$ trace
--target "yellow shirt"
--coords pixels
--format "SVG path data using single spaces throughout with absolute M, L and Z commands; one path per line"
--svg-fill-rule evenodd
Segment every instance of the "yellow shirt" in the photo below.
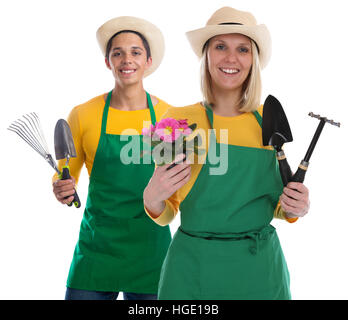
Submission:
M 262 145 L 262 130 L 251 111 L 238 116 L 230 117 L 224 117 L 214 114 L 214 129 L 216 129 L 216 138 L 218 143 L 227 143 L 231 145 L 235 145 L 254 148 L 272 149 L 272 147 Z M 164 210 L 157 218 L 153 218 L 145 208 L 146 214 L 158 224 L 163 226 L 169 224 L 175 217 L 179 210 L 180 204 L 188 194 L 192 188 L 196 180 L 203 165 L 205 154 L 198 157 L 196 154 L 191 166 L 191 176 L 189 181 L 181 188 L 174 193 L 169 199 L 165 201 L 166 205 Z M 208 148 L 208 129 L 211 129 L 209 121 L 204 107 L 199 103 L 184 107 L 180 107 L 170 108 L 162 118 L 186 119 L 189 125 L 196 123 L 197 128 L 194 135 L 200 131 L 200 135 L 204 137 L 202 144 L 207 152 Z M 288 219 L 278 203 L 273 216 L 280 219 L 285 219 L 289 222 L 295 222 L 297 218 Z M 228 129 L 228 141 L 221 140 L 225 137 L 220 136 L 220 129 Z M 262 115 L 263 106 L 260 106 L 257 111 Z
M 70 174 L 78 181 L 83 164 L 85 164 L 90 177 L 95 155 L 99 141 L 101 130 L 102 117 L 105 104 L 104 95 L 103 94 L 92 99 L 87 102 L 77 106 L 70 112 L 67 121 L 71 129 L 77 155 L 77 158 L 71 158 L 69 164 L 70 170 Z M 139 110 L 129 111 L 120 110 L 110 107 L 109 109 L 106 130 L 106 134 L 112 134 L 119 135 L 127 129 L 134 129 L 140 134 L 145 122 L 151 123 L 151 116 L 148 108 Z M 171 106 L 162 100 L 156 97 L 158 103 L 154 106 L 157 122 Z M 65 160 L 59 160 L 58 165 L 60 171 L 65 162 Z M 53 180 L 58 179 L 57 174 L 53 178 Z

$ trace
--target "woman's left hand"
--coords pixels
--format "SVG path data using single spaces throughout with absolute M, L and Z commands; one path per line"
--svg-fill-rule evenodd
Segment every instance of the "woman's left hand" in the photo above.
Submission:
M 286 213 L 286 217 L 291 218 L 302 217 L 308 213 L 310 204 L 309 197 L 309 192 L 307 188 L 304 184 L 296 182 L 291 182 L 283 189 L 283 193 L 280 197 L 280 203 L 282 208 Z

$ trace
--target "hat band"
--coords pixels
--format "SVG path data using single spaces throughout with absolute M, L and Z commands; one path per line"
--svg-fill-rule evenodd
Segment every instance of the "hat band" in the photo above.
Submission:
M 228 22 L 223 22 L 225 23 L 221 23 L 218 25 L 243 25 L 242 23 Z M 253 41 L 255 44 L 258 51 L 259 54 L 260 52 L 259 47 L 257 43 L 253 40 Z M 204 50 L 204 47 L 203 48 Z
M 222 23 L 217 24 L 219 25 L 243 25 L 242 23 L 230 22 L 226 22 Z M 206 46 L 209 41 L 209 38 L 205 43 L 202 48 L 202 51 L 203 53 Z M 253 40 L 254 44 L 255 43 L 258 53 L 260 53 L 260 50 L 258 44 L 257 45 L 256 41 Z
M 232 22 L 225 22 L 223 23 L 218 24 L 221 25 L 242 25 L 244 24 Z

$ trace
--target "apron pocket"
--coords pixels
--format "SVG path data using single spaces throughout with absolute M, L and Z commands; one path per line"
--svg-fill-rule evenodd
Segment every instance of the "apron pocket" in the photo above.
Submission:
M 256 299 L 289 299 L 290 295 L 287 268 L 279 244 L 278 239 L 274 233 L 269 240 L 261 240 L 260 247 L 257 254 L 251 254 L 249 250 L 252 240 L 248 239 L 236 241 L 225 241 L 213 240 L 207 245 L 202 245 L 200 251 L 203 257 L 201 268 L 201 288 L 204 295 L 201 299 L 235 299 L 239 300 Z

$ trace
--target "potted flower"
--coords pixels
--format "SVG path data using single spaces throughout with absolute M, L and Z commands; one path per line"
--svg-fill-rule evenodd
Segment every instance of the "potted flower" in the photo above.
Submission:
M 189 139 L 189 137 L 192 137 L 197 125 L 195 124 L 188 125 L 187 119 L 183 119 L 177 120 L 173 118 L 165 118 L 153 125 L 151 125 L 142 129 L 143 142 L 150 146 L 150 151 L 143 151 L 146 152 L 151 152 L 151 155 L 157 165 L 160 166 L 173 162 L 177 155 L 184 154 L 186 159 L 192 153 L 199 155 L 205 152 L 205 150 L 199 148 L 202 143 L 202 140 L 199 134 L 195 135 L 193 138 Z

